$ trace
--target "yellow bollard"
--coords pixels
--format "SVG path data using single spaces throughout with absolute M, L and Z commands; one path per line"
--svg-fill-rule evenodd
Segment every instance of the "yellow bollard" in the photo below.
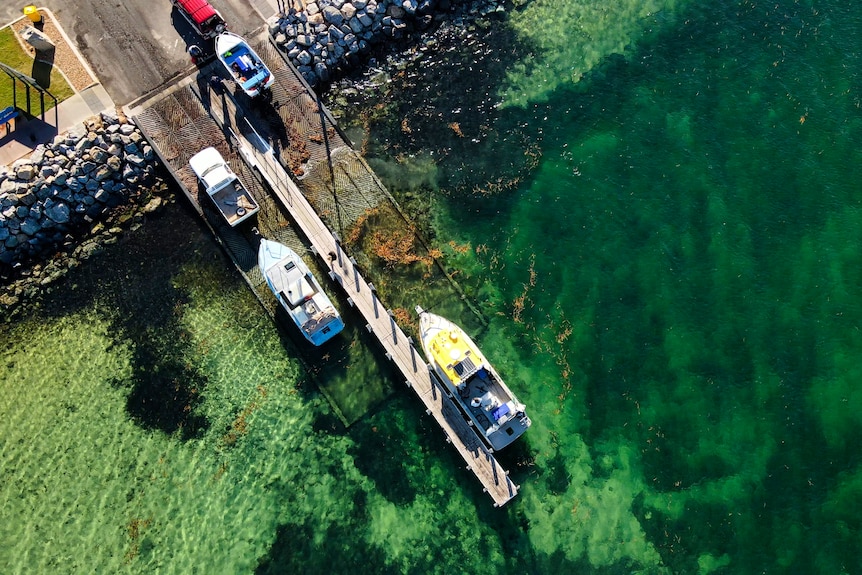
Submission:
M 28 17 L 33 23 L 39 23 L 42 21 L 42 17 L 35 5 L 28 5 L 23 8 L 24 15 Z

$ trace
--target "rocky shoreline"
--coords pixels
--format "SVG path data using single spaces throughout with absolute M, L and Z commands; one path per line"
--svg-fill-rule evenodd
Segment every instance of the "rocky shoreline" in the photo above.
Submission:
M 13 317 L 20 304 L 53 284 L 69 270 L 99 251 L 103 246 L 116 242 L 123 231 L 141 224 L 145 214 L 156 211 L 167 201 L 173 201 L 172 195 L 159 175 L 157 158 L 138 128 L 122 115 L 103 112 L 64 134 L 56 136 L 51 143 L 39 145 L 30 155 L 0 169 L 0 277 L 3 287 L 0 297 L 0 317 Z
M 0 169 L 0 320 L 13 320 L 26 302 L 51 288 L 70 270 L 108 245 L 116 243 L 126 230 L 139 228 L 147 215 L 176 200 L 162 173 L 156 156 L 137 127 L 121 113 L 101 113 L 69 132 L 56 136 L 51 143 L 38 146 L 31 155 Z M 398 45 L 409 45 L 443 22 L 460 27 L 508 9 L 502 0 L 459 2 L 455 0 L 318 0 L 307 3 L 305 11 L 291 10 L 268 23 L 272 38 L 310 84 L 318 89 L 350 74 L 366 59 Z
M 507 11 L 505 0 L 475 0 L 471 2 L 460 2 L 456 0 L 313 0 L 306 3 L 305 10 L 297 11 L 292 8 L 287 13 L 279 15 L 269 22 L 269 31 L 275 42 L 311 86 L 319 87 L 350 71 L 377 46 L 405 40 L 418 33 L 424 33 L 436 23 L 448 20 L 460 25 L 465 21 Z

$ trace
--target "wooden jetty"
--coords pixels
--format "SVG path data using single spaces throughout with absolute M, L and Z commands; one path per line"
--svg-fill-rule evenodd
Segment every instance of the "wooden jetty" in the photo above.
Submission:
M 329 230 L 281 166 L 269 155 L 261 154 L 252 148 L 251 153 L 271 187 L 310 242 L 314 251 L 329 269 L 329 275 L 344 291 L 350 304 L 360 311 L 367 322 L 366 328 L 378 338 L 388 357 L 405 377 L 405 383 L 416 392 L 425 405 L 427 413 L 433 416 L 444 431 L 447 439 L 456 449 L 493 499 L 496 507 L 503 505 L 517 494 L 518 488 L 466 420 L 431 368 L 417 351 L 411 338 L 406 335 L 395 321 L 394 316 L 377 297 L 374 287 L 364 279 L 355 262 L 342 248 L 337 234 Z
M 264 214 L 270 201 L 286 210 L 328 272 L 333 282 L 343 290 L 349 304 L 359 311 L 366 322 L 366 328 L 381 344 L 386 356 L 401 373 L 405 382 L 417 395 L 445 433 L 446 441 L 452 444 L 492 498 L 495 506 L 501 506 L 516 496 L 518 489 L 491 452 L 480 439 L 407 335 L 396 322 L 393 314 L 379 299 L 373 285 L 364 279 L 354 259 L 344 249 L 336 232 L 331 231 L 288 173 L 284 161 L 291 151 L 282 149 L 278 154 L 262 143 L 264 139 L 255 130 L 234 98 L 216 98 L 208 81 L 210 70 L 205 68 L 175 87 L 171 96 L 177 102 L 159 114 L 151 113 L 145 104 L 134 116 L 153 146 L 200 213 L 206 215 L 189 179 L 187 156 L 205 143 L 219 148 L 238 173 L 244 169 L 236 164 L 244 163 L 249 172 L 260 175 L 273 193 L 264 198 L 254 184 L 256 196 L 262 200 Z M 234 231 L 210 225 L 213 231 L 256 294 L 262 289 L 262 276 L 245 241 Z M 258 45 L 258 52 L 275 73 L 276 85 L 273 90 L 284 94 L 302 92 L 301 97 L 314 103 L 313 94 L 308 86 L 298 81 L 299 75 L 277 50 Z M 195 96 L 216 129 L 208 128 L 202 118 L 187 118 L 178 133 L 162 127 L 180 116 L 176 109 L 179 104 L 185 114 L 194 107 L 184 101 Z M 302 116 L 308 125 L 320 125 L 319 110 L 313 105 L 307 113 L 298 108 L 291 112 Z M 271 308 L 272 298 L 265 298 L 258 295 L 265 307 Z M 256 184 L 252 175 L 244 180 Z

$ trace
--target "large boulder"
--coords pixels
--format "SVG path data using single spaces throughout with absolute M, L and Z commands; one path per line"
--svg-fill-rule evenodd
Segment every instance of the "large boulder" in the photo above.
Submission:
M 323 10 L 323 15 L 325 20 L 333 25 L 338 26 L 341 24 L 345 17 L 342 12 L 333 6 L 326 6 Z
M 53 195 L 58 199 L 70 203 L 74 201 L 74 196 L 71 189 L 64 187 L 60 187 L 62 188 L 57 189 Z
M 94 147 L 90 152 L 91 157 L 93 161 L 100 163 L 104 162 L 106 157 L 108 156 L 108 152 L 100 147 Z
M 24 189 L 17 197 L 18 202 L 23 205 L 28 206 L 32 206 L 38 201 L 38 197 L 34 190 L 32 188 L 28 189 Z
M 119 157 L 112 155 L 107 160 L 105 164 L 113 173 L 119 171 L 122 165 L 122 161 Z
M 45 215 L 53 221 L 59 224 L 64 224 L 69 222 L 70 218 L 70 207 L 65 203 L 61 202 L 57 202 L 49 208 L 45 210 Z
M 349 22 L 350 29 L 355 33 L 358 34 L 364 30 L 364 27 L 361 21 L 357 18 L 352 18 Z
M 20 227 L 22 233 L 26 234 L 28 236 L 33 236 L 42 229 L 38 221 L 34 219 L 28 217 L 23 220 Z
M 109 178 L 113 175 L 114 171 L 106 165 L 103 165 L 96 169 L 94 174 L 94 178 L 97 182 L 101 182 Z
M 346 21 L 350 19 L 357 13 L 357 9 L 354 5 L 350 3 L 346 3 L 341 8 L 340 12 L 343 16 Z
M 297 61 L 302 65 L 306 66 L 311 64 L 312 58 L 311 54 L 307 51 L 301 51 L 297 57 Z
M 126 162 L 136 167 L 143 167 L 146 163 L 146 161 L 142 155 L 135 153 L 128 153 L 125 157 Z
M 32 180 L 35 176 L 37 172 L 37 167 L 30 163 L 26 163 L 17 167 L 15 174 L 17 179 L 24 181 L 28 181 Z
M 324 62 L 317 62 L 314 67 L 314 71 L 317 76 L 321 81 L 326 82 L 328 81 L 330 76 L 328 68 Z

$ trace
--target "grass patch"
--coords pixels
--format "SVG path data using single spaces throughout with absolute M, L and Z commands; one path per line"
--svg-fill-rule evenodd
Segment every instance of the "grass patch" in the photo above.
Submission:
M 11 27 L 0 28 L 0 62 L 31 77 L 41 77 L 35 66 L 45 66 L 45 64 L 36 64 L 34 59 L 22 48 Z M 49 91 L 61 102 L 73 95 L 74 91 L 58 69 L 51 65 Z M 0 110 L 13 105 L 13 82 L 5 72 L 0 71 Z M 25 107 L 26 97 L 25 86 L 20 82 L 15 82 L 18 90 L 18 107 Z M 34 109 L 38 109 L 38 94 L 31 92 L 31 102 L 35 104 Z M 53 99 L 45 97 L 45 103 L 46 109 L 53 108 Z

